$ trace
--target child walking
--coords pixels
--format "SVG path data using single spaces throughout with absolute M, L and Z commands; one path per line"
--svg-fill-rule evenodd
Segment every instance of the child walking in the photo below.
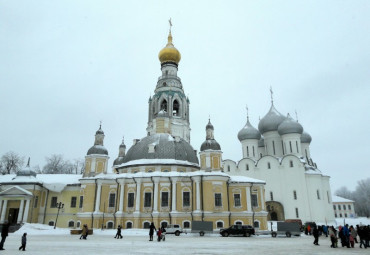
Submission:
M 27 233 L 24 233 L 21 240 L 21 244 L 22 244 L 19 248 L 19 250 L 25 251 L 27 239 L 27 237 L 26 239 Z

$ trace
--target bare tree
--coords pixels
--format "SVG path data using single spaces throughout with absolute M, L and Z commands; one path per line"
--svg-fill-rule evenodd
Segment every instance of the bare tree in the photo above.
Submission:
M 2 168 L 3 174 L 6 174 L 15 173 L 23 166 L 24 162 L 24 158 L 17 154 L 17 153 L 10 151 L 6 153 L 1 157 Z
M 358 181 L 358 184 L 354 193 L 355 208 L 357 215 L 362 216 L 370 217 L 370 178 L 366 178 L 368 179 Z
M 353 200 L 353 192 L 349 191 L 347 187 L 343 186 L 342 187 L 337 190 L 336 189 L 335 195 L 348 199 Z
M 68 161 L 64 160 L 62 155 L 58 154 L 54 154 L 49 157 L 46 157 L 46 164 L 43 168 L 43 171 L 41 172 L 48 174 L 62 174 L 66 173 L 68 166 Z
M 74 159 L 74 173 L 77 174 L 82 174 L 84 172 L 85 166 L 85 161 L 83 159 L 79 158 L 78 159 Z
M 42 172 L 39 165 L 36 165 L 32 167 L 32 170 L 37 174 L 41 174 Z

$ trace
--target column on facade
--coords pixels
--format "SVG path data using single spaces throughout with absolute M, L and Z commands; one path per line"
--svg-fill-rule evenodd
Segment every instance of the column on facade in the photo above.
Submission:
M 250 187 L 246 187 L 246 196 L 247 206 L 246 210 L 249 211 L 253 210 L 252 209 L 251 198 Z
M 24 223 L 27 222 L 29 209 L 30 203 L 30 199 L 27 199 L 26 204 L 25 211 L 24 209 L 23 221 Z
M 139 179 L 137 180 L 136 181 L 137 188 L 136 193 L 136 197 L 135 212 L 139 212 L 140 210 L 140 205 L 141 189 L 141 179 Z
M 194 177 L 193 181 L 194 179 L 196 186 L 196 211 L 200 211 L 201 200 L 200 195 L 200 177 Z
M 177 204 L 176 197 L 177 193 L 176 190 L 176 186 L 177 178 L 171 178 L 172 182 L 172 212 L 175 212 L 176 210 L 176 202 Z
M 125 179 L 121 179 L 120 181 L 119 179 L 120 187 L 121 185 L 120 193 L 119 208 L 119 212 L 123 212 L 124 198 L 124 191 Z
M 153 178 L 154 182 L 154 201 L 153 212 L 157 212 L 158 210 L 158 189 L 160 178 L 161 177 L 155 177 Z
M 19 213 L 18 214 L 17 223 L 21 223 L 22 219 L 23 212 L 24 206 L 24 199 L 22 199 L 20 203 Z
M 3 201 L 3 199 L 0 199 L 0 214 L 1 216 L 1 212 Z
M 0 219 L 0 223 L 4 223 L 5 219 L 5 215 L 7 208 L 7 200 L 4 200 L 3 207 L 2 205 L 2 210 Z
M 96 213 L 100 211 L 100 204 L 101 192 L 101 188 L 102 184 L 100 183 L 98 183 L 98 186 L 96 196 L 97 196 L 96 198 L 95 211 Z

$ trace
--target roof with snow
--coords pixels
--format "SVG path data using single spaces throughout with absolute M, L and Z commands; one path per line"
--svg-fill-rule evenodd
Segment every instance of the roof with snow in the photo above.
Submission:
M 355 201 L 344 198 L 339 196 L 333 195 L 332 194 L 332 199 L 333 203 L 344 203 L 342 202 L 346 203 L 344 202 L 350 203 L 354 203 Z

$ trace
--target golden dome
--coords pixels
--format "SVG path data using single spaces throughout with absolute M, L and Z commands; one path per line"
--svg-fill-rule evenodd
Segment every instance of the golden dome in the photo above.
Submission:
M 169 62 L 173 62 L 177 64 L 179 63 L 181 59 L 181 55 L 179 51 L 175 48 L 172 42 L 172 38 L 171 31 L 168 36 L 168 42 L 166 46 L 159 52 L 159 59 L 161 63 L 161 64 Z

